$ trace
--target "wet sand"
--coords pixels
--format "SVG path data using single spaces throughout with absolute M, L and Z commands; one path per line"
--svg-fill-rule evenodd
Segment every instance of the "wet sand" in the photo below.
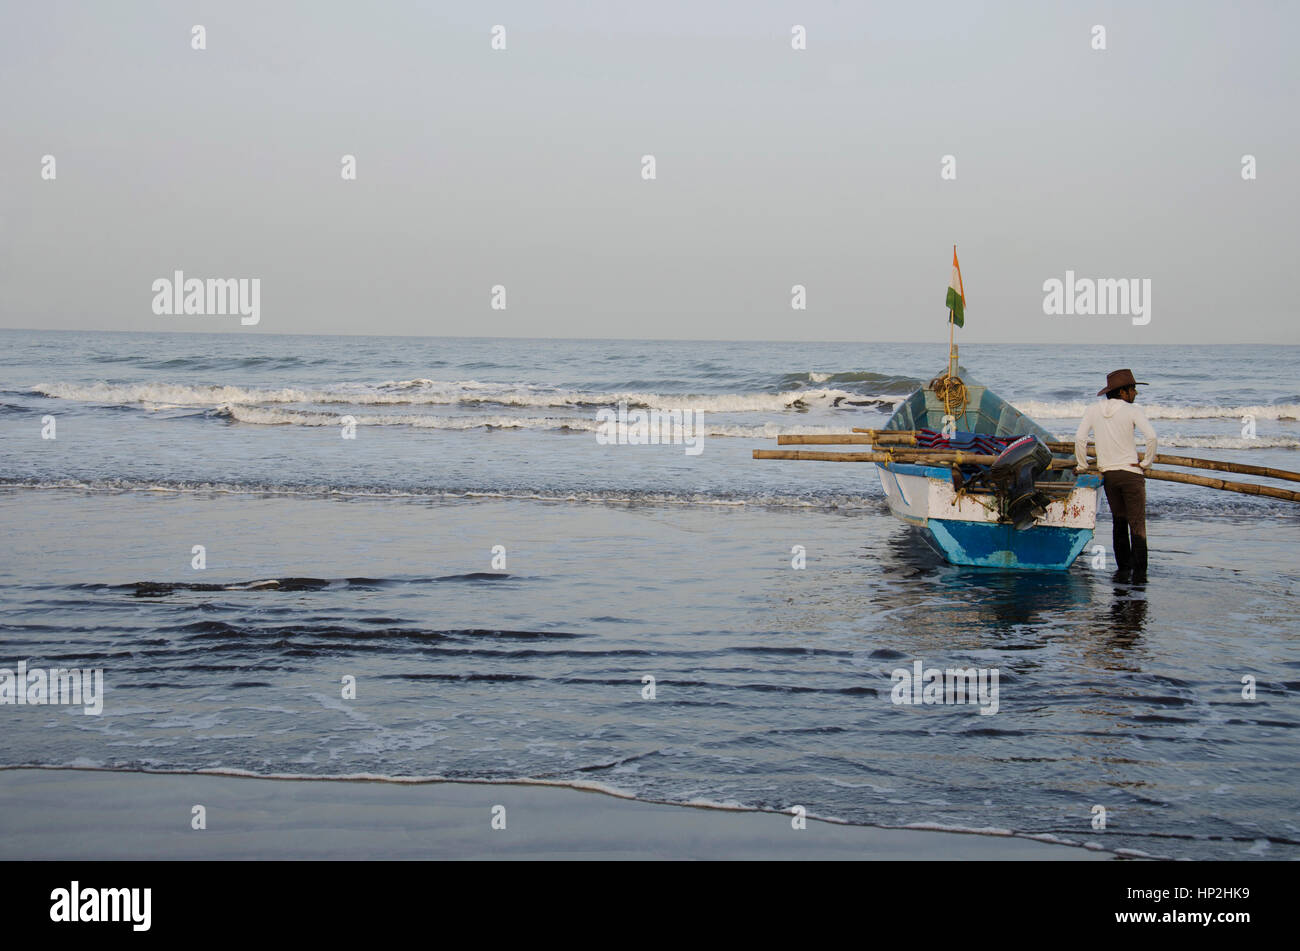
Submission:
M 1113 858 L 1109 853 L 1006 836 L 873 828 L 808 820 L 805 829 L 794 829 L 791 815 L 645 803 L 568 787 L 517 784 L 266 779 L 207 774 L 163 774 L 57 769 L 0 769 L 0 859 L 79 860 L 180 859 L 248 860 L 253 859 L 689 859 L 1056 860 Z M 206 830 L 191 829 L 194 805 L 206 807 Z M 505 807 L 505 829 L 493 829 L 494 806 Z

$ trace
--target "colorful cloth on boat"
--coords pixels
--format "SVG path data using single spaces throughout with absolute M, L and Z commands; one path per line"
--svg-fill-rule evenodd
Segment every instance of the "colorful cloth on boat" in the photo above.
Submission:
M 1002 437 L 958 431 L 951 436 L 945 436 L 940 432 L 921 428 L 916 434 L 916 447 L 927 449 L 949 449 L 977 454 L 998 455 L 1011 443 L 1020 437 L 1016 436 Z

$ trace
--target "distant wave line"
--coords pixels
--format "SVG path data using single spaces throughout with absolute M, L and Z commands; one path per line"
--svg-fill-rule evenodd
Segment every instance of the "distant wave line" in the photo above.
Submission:
M 211 385 L 195 386 L 163 383 L 117 384 L 41 383 L 29 389 L 30 394 L 74 401 L 148 407 L 152 409 L 242 407 L 268 408 L 268 404 L 337 404 L 351 406 L 461 406 L 494 405 L 519 408 L 595 408 L 624 402 L 633 408 L 692 409 L 707 413 L 778 412 L 816 408 L 867 408 L 887 413 L 901 400 L 900 394 L 851 392 L 836 388 L 794 389 L 774 393 L 668 394 L 638 392 L 562 390 L 521 383 L 483 383 L 475 380 L 446 382 L 423 379 L 375 383 L 337 383 L 315 388 L 269 388 Z M 1240 419 L 1248 415 L 1258 420 L 1300 421 L 1300 403 L 1237 405 L 1140 403 L 1147 416 L 1153 419 Z M 1041 419 L 1080 419 L 1092 400 L 1044 401 L 1030 399 L 1011 402 L 1024 414 Z
M 793 390 L 776 393 L 670 394 L 616 391 L 604 392 L 554 389 L 521 383 L 495 384 L 472 381 L 441 382 L 419 379 L 375 384 L 353 383 L 328 384 L 319 388 L 266 388 L 220 385 L 191 385 L 162 383 L 114 384 L 41 383 L 30 388 L 33 395 L 84 402 L 143 406 L 156 409 L 234 405 L 301 404 L 452 406 L 496 405 L 523 408 L 565 408 L 614 406 L 621 402 L 633 408 L 686 409 L 715 413 L 778 411 L 821 405 L 871 405 L 890 410 L 901 398 L 897 395 L 871 395 L 836 389 Z

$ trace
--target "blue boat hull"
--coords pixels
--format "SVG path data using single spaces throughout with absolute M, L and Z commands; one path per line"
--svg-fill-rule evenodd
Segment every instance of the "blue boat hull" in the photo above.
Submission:
M 1093 529 L 1038 525 L 1018 532 L 1011 524 L 946 520 L 931 518 L 921 530 L 929 543 L 952 564 L 961 565 L 1029 570 L 1064 570 L 1069 568 L 1093 536 Z

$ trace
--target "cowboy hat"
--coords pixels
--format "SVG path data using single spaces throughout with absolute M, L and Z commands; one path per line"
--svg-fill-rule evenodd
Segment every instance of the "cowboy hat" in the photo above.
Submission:
M 1107 377 L 1107 384 L 1097 393 L 1098 397 L 1114 390 L 1139 385 L 1149 385 L 1143 382 L 1136 381 L 1130 369 L 1120 369 L 1109 373 Z

